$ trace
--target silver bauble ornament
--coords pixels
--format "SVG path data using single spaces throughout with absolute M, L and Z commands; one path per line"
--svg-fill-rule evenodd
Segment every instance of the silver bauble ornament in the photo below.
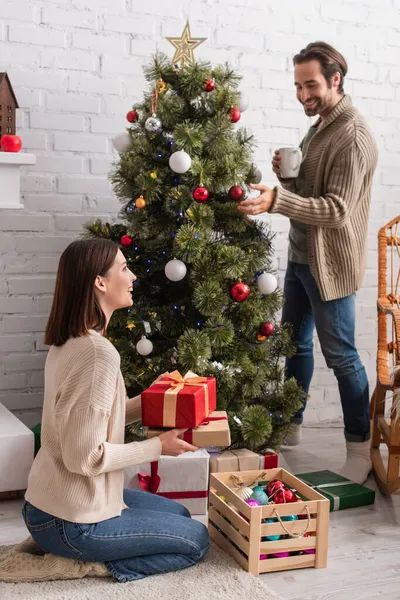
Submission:
M 153 114 L 151 118 L 150 116 L 146 121 L 145 124 L 145 128 L 148 133 L 157 133 L 161 131 L 162 127 L 162 123 L 160 119 Z
M 176 282 L 182 280 L 186 276 L 187 270 L 185 263 L 177 259 L 173 259 L 166 264 L 164 269 L 166 277 L 170 280 Z

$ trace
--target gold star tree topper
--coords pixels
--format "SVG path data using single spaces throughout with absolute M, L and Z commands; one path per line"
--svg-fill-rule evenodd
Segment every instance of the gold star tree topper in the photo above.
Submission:
M 190 28 L 189 21 L 187 21 L 182 34 L 180 38 L 174 37 L 167 37 L 166 39 L 173 45 L 176 50 L 172 62 L 174 65 L 179 63 L 182 68 L 187 64 L 193 64 L 195 61 L 193 52 L 198 46 L 204 42 L 207 38 L 192 38 Z

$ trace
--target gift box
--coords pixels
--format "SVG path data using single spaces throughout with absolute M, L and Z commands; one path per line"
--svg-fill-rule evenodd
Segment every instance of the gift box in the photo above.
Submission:
M 270 469 L 278 467 L 278 454 L 271 449 L 267 449 L 259 453 L 259 464 L 258 468 L 263 469 Z
M 178 437 L 200 448 L 205 448 L 212 446 L 226 447 L 230 445 L 231 441 L 230 431 L 226 411 L 214 411 L 205 419 L 201 425 L 194 429 L 189 429 Z M 165 431 L 165 429 L 157 429 L 149 428 L 147 432 L 147 437 L 151 438 L 159 435 Z
M 372 490 L 362 485 L 357 484 L 339 475 L 328 470 L 298 474 L 295 476 L 300 479 L 308 485 L 327 498 L 330 502 L 330 511 L 334 511 L 372 504 L 375 502 L 375 491 Z
M 34 460 L 34 433 L 0 402 L 0 492 L 12 492 L 26 489 L 28 482 L 28 476 Z
M 212 412 L 216 410 L 216 380 L 212 377 L 200 377 L 190 371 L 183 377 L 177 370 L 166 375 L 147 389 L 141 393 L 142 419 L 143 425 L 148 427 L 187 428 L 196 428 Z
M 254 470 L 259 468 L 259 463 L 260 459 L 259 455 L 247 449 L 238 449 L 236 450 L 232 450 L 220 452 L 210 452 L 210 473 L 220 472 L 241 471 Z
M 194 452 L 187 452 L 177 457 L 167 456 L 161 456 L 159 461 L 126 467 L 124 471 L 124 487 L 137 490 L 144 490 L 176 501 L 184 505 L 193 515 L 207 514 L 208 494 L 209 462 L 209 454 L 204 448 Z

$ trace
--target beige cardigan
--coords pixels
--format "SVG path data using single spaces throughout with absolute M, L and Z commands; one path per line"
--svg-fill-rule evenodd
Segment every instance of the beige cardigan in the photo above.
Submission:
M 124 443 L 124 429 L 126 422 L 131 422 L 140 418 L 140 397 L 127 402 L 125 387 L 120 368 L 120 355 L 111 343 L 97 332 L 90 330 L 89 335 L 70 339 L 61 347 L 51 346 L 45 365 L 45 392 L 42 422 L 41 448 L 34 461 L 29 477 L 26 499 L 36 507 L 54 516 L 74 522 L 91 523 L 119 516 L 124 506 L 123 497 L 124 467 L 160 459 L 161 443 L 158 437 L 141 442 Z
M 283 187 L 275 187 L 276 195 L 271 211 L 297 220 L 308 225 L 308 256 L 310 268 L 318 286 L 322 299 L 326 301 L 348 296 L 358 290 L 362 283 L 365 270 L 367 237 L 372 180 L 377 162 L 377 148 L 365 121 L 353 106 L 349 96 L 345 95 L 335 107 L 311 141 L 305 159 L 305 198 L 294 194 L 293 180 L 281 180 Z

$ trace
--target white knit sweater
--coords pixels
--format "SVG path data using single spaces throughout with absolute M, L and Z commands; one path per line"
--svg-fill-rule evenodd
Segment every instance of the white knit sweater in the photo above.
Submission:
M 125 386 L 120 369 L 120 355 L 111 343 L 97 332 L 90 330 L 89 335 L 70 339 L 60 347 L 52 346 L 49 351 L 45 367 L 45 392 L 42 421 L 41 448 L 34 461 L 29 477 L 26 499 L 36 507 L 54 516 L 74 522 L 92 523 L 119 516 L 125 505 L 123 501 L 124 467 L 160 459 L 161 445 L 159 437 L 140 442 L 124 444 L 124 428 L 126 423 L 140 418 L 140 398 L 127 403 Z

